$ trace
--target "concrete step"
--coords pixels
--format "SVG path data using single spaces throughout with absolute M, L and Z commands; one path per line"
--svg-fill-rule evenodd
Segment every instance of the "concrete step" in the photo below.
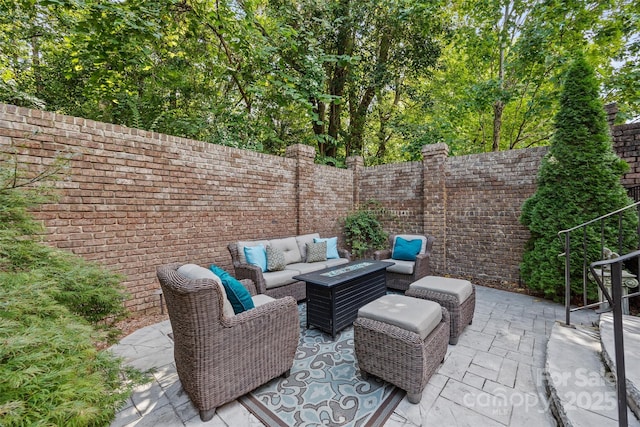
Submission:
M 623 329 L 624 333 L 623 337 L 625 354 L 625 363 L 626 383 L 628 406 L 640 418 L 640 365 L 638 362 L 638 356 L 640 353 L 640 318 L 633 316 L 623 315 Z M 615 360 L 615 352 L 613 328 L 613 317 L 611 313 L 605 313 L 600 316 L 600 337 L 603 358 L 608 368 L 612 373 L 616 373 Z
M 591 427 L 618 426 L 618 414 L 615 378 L 603 362 L 599 332 L 598 328 L 579 325 L 567 327 L 557 321 L 552 330 L 551 336 L 548 342 L 545 367 L 545 382 L 550 398 L 551 407 L 560 426 L 573 427 Z M 629 426 L 640 426 L 638 419 L 628 410 Z

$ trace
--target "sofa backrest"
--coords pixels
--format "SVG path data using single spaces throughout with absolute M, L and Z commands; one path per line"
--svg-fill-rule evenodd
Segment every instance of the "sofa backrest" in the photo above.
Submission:
M 300 262 L 305 262 L 306 258 L 306 243 L 314 243 L 314 238 L 318 238 L 320 237 L 319 233 L 312 233 L 303 235 L 266 240 L 237 241 L 237 255 L 242 265 L 247 263 L 244 251 L 244 247 L 251 247 L 261 245 L 265 247 L 265 248 L 270 245 L 283 251 L 286 264 L 290 264 Z

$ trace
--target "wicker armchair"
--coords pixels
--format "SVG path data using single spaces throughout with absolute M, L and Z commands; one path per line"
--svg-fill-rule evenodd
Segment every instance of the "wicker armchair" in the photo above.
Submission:
M 389 248 L 374 252 L 373 258 L 376 260 L 390 260 L 396 262 L 396 265 L 387 268 L 386 273 L 386 280 L 388 288 L 406 291 L 411 283 L 423 277 L 430 275 L 431 271 L 430 266 L 430 258 L 433 245 L 435 238 L 431 236 L 399 234 L 399 235 L 389 235 Z M 398 261 L 392 259 L 392 252 L 396 237 L 402 237 L 408 240 L 417 239 L 423 239 L 424 243 L 420 252 L 417 256 L 415 262 L 409 261 Z
M 211 279 L 188 279 L 176 271 L 182 264 L 170 264 L 157 267 L 157 274 L 166 302 L 174 337 L 174 356 L 178 375 L 184 389 L 198 410 L 202 421 L 208 421 L 213 417 L 218 406 L 234 400 L 276 377 L 283 374 L 287 377 L 292 366 L 299 339 L 299 319 L 296 301 L 290 297 L 274 300 L 244 312 L 228 317 L 223 315 L 223 296 L 217 283 Z M 249 286 L 250 292 L 256 289 Z M 251 284 L 244 280 L 242 284 Z

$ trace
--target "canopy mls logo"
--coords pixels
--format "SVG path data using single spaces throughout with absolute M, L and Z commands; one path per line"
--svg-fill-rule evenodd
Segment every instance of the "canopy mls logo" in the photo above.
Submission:
M 463 398 L 463 404 L 469 408 L 482 408 L 486 412 L 496 415 L 507 415 L 514 409 L 527 412 L 532 411 L 543 413 L 548 412 L 552 403 L 545 391 L 545 380 L 556 389 L 570 386 L 572 390 L 558 393 L 558 398 L 563 401 L 563 410 L 568 411 L 577 410 L 602 411 L 611 411 L 617 409 L 617 397 L 616 392 L 611 390 L 611 386 L 615 384 L 615 374 L 608 372 L 603 374 L 597 371 L 590 371 L 585 368 L 579 368 L 575 370 L 560 373 L 548 374 L 539 369 L 534 376 L 537 392 L 529 392 L 512 389 L 508 387 L 499 387 L 489 392 L 466 393 Z

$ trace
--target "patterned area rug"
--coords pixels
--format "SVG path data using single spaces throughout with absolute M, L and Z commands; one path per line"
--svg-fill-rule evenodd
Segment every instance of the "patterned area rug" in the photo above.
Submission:
M 336 335 L 336 339 L 314 328 L 306 329 L 306 304 L 300 304 L 301 337 L 290 376 L 286 378 L 279 377 L 239 399 L 242 404 L 267 426 L 319 426 L 317 425 L 366 427 L 383 425 L 406 393 L 391 384 L 371 377 L 366 382 L 360 377 L 354 349 L 353 336 L 353 327 L 348 327 Z

